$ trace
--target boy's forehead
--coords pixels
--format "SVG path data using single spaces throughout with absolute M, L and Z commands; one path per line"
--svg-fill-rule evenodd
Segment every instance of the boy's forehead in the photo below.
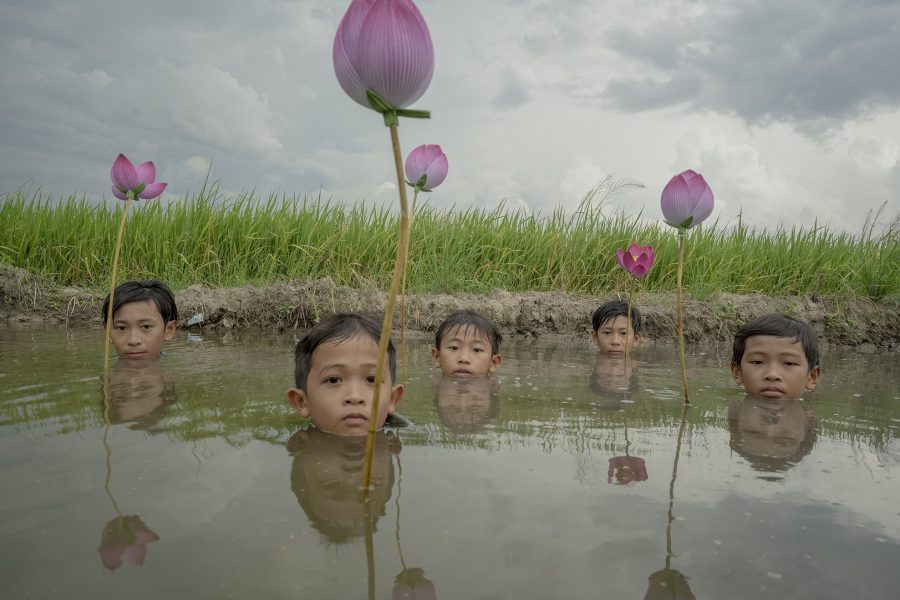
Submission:
M 612 327 L 618 324 L 622 327 L 625 327 L 627 324 L 627 315 L 612 315 L 614 316 L 607 317 L 600 325 L 601 328 L 606 327 Z M 621 323 L 617 323 L 620 318 L 622 321 Z
M 352 355 L 356 358 L 363 354 L 367 363 L 370 355 L 372 365 L 377 362 L 378 342 L 369 336 L 362 333 L 355 333 L 345 338 L 325 340 L 315 348 L 312 354 L 310 363 L 320 367 L 324 362 L 332 363 L 340 362 L 342 357 Z
M 443 338 L 445 340 L 457 339 L 464 341 L 472 340 L 475 341 L 481 341 L 485 343 L 489 343 L 488 335 L 479 329 L 473 324 L 465 324 L 451 327 L 445 334 Z
M 116 311 L 113 318 L 118 320 L 131 319 L 135 320 L 142 319 L 162 319 L 162 314 L 159 308 L 153 300 L 149 299 L 135 300 L 122 304 Z
M 787 353 L 797 353 L 805 356 L 805 351 L 801 342 L 797 339 L 789 337 L 785 337 L 766 335 L 758 335 L 747 338 L 745 348 L 745 353 L 754 352 L 776 351 Z

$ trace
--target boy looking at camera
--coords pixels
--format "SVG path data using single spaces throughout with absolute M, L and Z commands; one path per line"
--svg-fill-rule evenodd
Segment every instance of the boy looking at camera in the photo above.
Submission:
M 772 400 L 787 399 L 800 399 L 805 391 L 811 391 L 818 383 L 820 372 L 817 340 L 814 332 L 805 322 L 780 314 L 768 314 L 749 321 L 738 331 L 734 338 L 731 371 L 736 383 L 743 386 L 747 394 L 753 397 Z
M 127 281 L 118 286 L 114 293 L 112 323 L 110 338 L 119 358 L 137 359 L 142 358 L 156 358 L 160 356 L 162 344 L 174 336 L 177 324 L 178 314 L 173 294 L 167 285 L 158 280 Z M 105 325 L 108 317 L 109 299 L 107 295 L 102 308 L 102 318 Z
M 438 327 L 435 338 L 435 345 L 432 349 L 433 364 L 436 368 L 440 368 L 443 374 L 458 377 L 478 377 L 494 373 L 501 363 L 500 346 L 503 337 L 488 318 L 474 311 L 462 310 L 450 314 Z
M 628 306 L 626 302 L 619 300 L 612 300 L 601 305 L 592 315 L 592 327 L 591 336 L 592 340 L 602 353 L 612 357 L 624 356 L 626 345 L 629 352 L 639 343 L 642 320 L 639 310 L 632 304 L 631 309 L 631 325 L 628 324 Z
M 295 351 L 295 386 L 287 391 L 288 400 L 301 417 L 310 419 L 316 428 L 329 433 L 346 436 L 367 435 L 370 419 L 375 419 L 377 428 L 381 428 L 388 416 L 394 414 L 404 391 L 403 385 L 394 385 L 396 374 L 396 359 L 394 345 L 389 341 L 387 358 L 382 375 L 378 411 L 374 416 L 371 412 L 379 342 L 381 334 L 381 322 L 370 316 L 349 313 L 335 315 L 322 321 L 314 327 L 297 343 Z

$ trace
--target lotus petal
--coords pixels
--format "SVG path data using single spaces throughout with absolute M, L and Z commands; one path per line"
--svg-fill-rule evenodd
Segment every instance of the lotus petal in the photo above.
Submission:
M 149 184 L 154 182 L 156 177 L 156 172 L 154 164 L 152 161 L 148 161 L 137 166 L 136 169 L 139 183 Z
M 114 185 L 113 185 L 111 189 L 112 190 L 112 194 L 117 198 L 121 200 L 127 200 L 127 195 L 120 190 Z
M 120 153 L 116 159 L 111 169 L 111 177 L 112 183 L 120 189 L 131 190 L 140 183 L 137 171 L 129 159 Z
M 137 194 L 137 197 L 141 199 L 152 199 L 161 195 L 167 186 L 167 183 L 148 183 L 142 191 Z

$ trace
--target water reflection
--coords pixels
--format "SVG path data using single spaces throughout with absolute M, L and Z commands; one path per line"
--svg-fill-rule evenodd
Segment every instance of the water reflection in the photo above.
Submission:
M 809 454 L 815 444 L 817 435 L 817 418 L 814 411 L 803 401 L 782 399 L 763 399 L 748 396 L 730 403 L 728 412 L 730 439 L 730 447 L 748 461 L 754 470 L 772 472 L 785 471 Z
M 669 488 L 669 501 L 667 517 L 666 540 L 666 553 L 665 568 L 651 574 L 648 578 L 648 589 L 643 600 L 695 600 L 686 576 L 671 567 L 671 561 L 674 556 L 672 538 L 672 526 L 674 515 L 675 486 L 682 442 L 690 406 L 686 404 L 683 409 L 682 417 L 678 434 L 671 478 Z
M 594 367 L 589 379 L 589 388 L 591 392 L 601 398 L 601 406 L 609 408 L 618 408 L 624 394 L 632 393 L 638 391 L 638 363 L 632 358 L 624 359 L 620 357 L 611 357 L 605 354 L 598 354 L 594 363 Z
M 481 430 L 496 417 L 499 411 L 499 397 L 500 385 L 498 381 L 491 377 L 459 378 L 444 376 L 433 381 L 434 401 L 438 415 L 442 423 L 451 430 L 463 433 Z
M 402 571 L 396 575 L 392 595 L 393 600 L 437 600 L 435 584 L 426 577 L 424 570 L 418 567 L 408 567 L 403 553 L 400 532 L 400 521 L 401 509 L 400 500 L 402 489 L 403 472 L 399 454 L 396 455 L 398 476 L 397 480 L 396 511 L 396 520 L 395 537 L 398 554 L 402 567 Z
M 622 412 L 625 438 L 625 455 L 610 458 L 609 462 L 607 482 L 611 484 L 614 476 L 617 484 L 624 485 L 633 482 L 642 482 L 648 480 L 648 473 L 644 459 L 630 455 L 630 447 L 631 443 L 628 434 L 628 405 L 626 404 Z M 627 401 L 627 395 L 624 400 Z
M 101 534 L 101 543 L 98 549 L 103 565 L 110 570 L 114 570 L 122 566 L 123 558 L 133 565 L 143 565 L 147 552 L 146 544 L 160 540 L 159 536 L 145 525 L 138 515 L 118 516 L 107 523 Z
M 367 499 L 361 487 L 366 438 L 337 436 L 312 428 L 296 431 L 288 440 L 287 449 L 293 459 L 291 470 L 291 488 L 311 524 L 329 543 L 342 544 L 356 537 L 364 536 L 368 525 L 374 530 L 379 518 L 384 515 L 386 505 L 391 496 L 394 474 L 391 455 L 401 452 L 401 442 L 394 432 L 382 430 L 376 433 L 373 455 L 371 486 Z
M 114 364 L 109 374 L 104 401 L 108 419 L 111 424 L 129 423 L 131 429 L 147 429 L 158 423 L 165 413 L 166 407 L 177 400 L 174 376 L 164 369 L 160 360 L 138 360 L 118 359 Z

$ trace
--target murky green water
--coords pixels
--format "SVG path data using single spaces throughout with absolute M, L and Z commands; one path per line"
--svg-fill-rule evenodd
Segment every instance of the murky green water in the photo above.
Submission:
M 415 598 L 867 598 L 897 598 L 900 587 L 900 372 L 896 354 L 860 355 L 845 349 L 825 349 L 822 384 L 802 405 L 763 405 L 745 400 L 728 375 L 729 349 L 711 348 L 688 358 L 693 406 L 687 413 L 675 479 L 673 473 L 682 414 L 674 346 L 645 346 L 630 379 L 584 344 L 513 341 L 504 347 L 504 362 L 496 379 L 458 386 L 435 375 L 424 343 L 411 346 L 411 381 L 401 410 L 416 425 L 379 436 L 371 501 L 361 505 L 356 490 L 362 446 L 301 429 L 283 395 L 291 380 L 293 334 L 179 334 L 159 363 L 138 369 L 118 363 L 113 374 L 111 426 L 105 427 L 100 383 L 101 331 L 0 328 L 0 587 L 3 597 L 130 598 L 397 598 L 414 586 Z

